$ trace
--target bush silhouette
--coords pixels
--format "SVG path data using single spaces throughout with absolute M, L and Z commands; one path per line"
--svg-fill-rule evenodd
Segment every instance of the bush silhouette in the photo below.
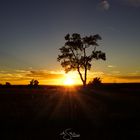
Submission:
M 11 83 L 10 82 L 6 82 L 5 85 L 7 86 L 11 86 Z
M 39 84 L 38 80 L 34 80 L 34 86 L 38 86 Z
M 38 87 L 39 83 L 39 81 L 37 80 L 32 79 L 30 82 L 29 86 L 32 87 Z
M 93 80 L 89 82 L 90 83 L 87 85 L 92 86 L 96 87 L 101 85 L 102 83 L 101 78 L 100 77 L 96 77 L 94 78 L 93 79 Z

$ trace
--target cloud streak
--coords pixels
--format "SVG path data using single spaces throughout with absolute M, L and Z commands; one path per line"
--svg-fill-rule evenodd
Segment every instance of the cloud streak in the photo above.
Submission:
M 129 80 L 140 80 L 140 76 L 117 76 L 117 78 Z
M 11 82 L 13 84 L 22 84 L 24 80 L 24 84 L 28 84 L 31 79 L 35 79 L 39 80 L 40 83 L 44 83 L 45 80 L 46 84 L 55 82 L 59 79 L 63 78 L 64 77 L 64 73 L 63 73 L 60 71 L 54 71 L 38 70 L 16 70 L 11 72 L 7 71 L 0 71 L 0 82 L 5 83 L 7 81 Z
M 134 7 L 140 7 L 140 0 L 122 0 L 128 5 Z
M 46 71 L 36 70 L 31 70 L 27 75 L 26 73 L 26 77 L 35 78 L 48 79 L 53 78 L 57 79 L 55 78 L 60 78 L 64 75 L 60 72 L 59 74 L 59 72 L 55 73 L 53 73 L 50 71 L 51 72 Z
M 110 6 L 110 3 L 106 0 L 101 1 L 98 5 L 98 9 L 105 11 L 109 10 Z
M 106 66 L 109 68 L 115 68 L 117 66 L 111 65 Z

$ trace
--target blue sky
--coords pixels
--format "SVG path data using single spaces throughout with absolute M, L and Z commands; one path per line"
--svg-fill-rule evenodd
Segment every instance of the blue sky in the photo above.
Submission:
M 46 71 L 46 73 L 53 71 L 57 71 L 61 70 L 61 66 L 56 60 L 59 52 L 59 48 L 64 45 L 64 36 L 68 33 L 72 33 L 76 32 L 82 35 L 98 34 L 102 37 L 102 41 L 99 42 L 100 46 L 99 47 L 102 51 L 106 52 L 107 58 L 106 62 L 102 61 L 93 62 L 93 66 L 90 72 L 96 72 L 103 73 L 104 76 L 109 77 L 111 82 L 121 79 L 121 78 L 127 81 L 128 79 L 132 82 L 137 82 L 140 76 L 140 58 L 139 54 L 140 50 L 140 20 L 139 16 L 140 12 L 140 0 L 93 0 L 27 0 L 1 0 L 0 3 L 0 80 L 3 81 L 10 79 L 7 75 L 7 79 L 4 78 L 6 74 L 17 74 L 17 69 L 18 70 L 24 70 L 26 74 L 26 72 L 31 73 L 31 70 L 38 71 Z M 22 73 L 18 73 L 22 77 Z

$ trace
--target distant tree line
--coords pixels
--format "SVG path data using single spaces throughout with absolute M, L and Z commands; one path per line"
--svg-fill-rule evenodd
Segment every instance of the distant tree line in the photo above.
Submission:
M 38 87 L 39 85 L 39 81 L 35 79 L 33 79 L 29 82 L 28 86 L 31 87 Z M 9 82 L 5 82 L 5 84 L 1 84 L 0 82 L 0 86 L 4 86 L 9 87 L 11 86 L 11 83 Z
M 11 86 L 11 83 L 10 82 L 6 82 L 4 85 L 5 86 Z M 3 86 L 3 84 L 0 83 L 0 86 Z

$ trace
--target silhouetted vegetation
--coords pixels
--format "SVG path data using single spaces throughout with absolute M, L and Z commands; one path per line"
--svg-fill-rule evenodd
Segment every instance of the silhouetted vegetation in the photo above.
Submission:
M 105 53 L 99 50 L 97 50 L 98 45 L 99 46 L 97 42 L 99 40 L 101 40 L 101 38 L 98 34 L 94 35 L 87 36 L 83 37 L 81 37 L 81 35 L 77 33 L 73 33 L 72 35 L 68 34 L 65 37 L 65 41 L 66 41 L 63 47 L 60 48 L 60 50 L 61 54 L 57 56 L 59 57 L 57 59 L 60 63 L 61 61 L 61 66 L 64 68 L 66 73 L 73 70 L 78 72 L 80 76 L 81 80 L 83 84 L 83 86 L 86 86 L 87 82 L 87 71 L 91 69 L 91 62 L 93 59 L 96 60 L 103 59 L 101 60 L 106 60 L 106 56 Z M 81 70 L 84 70 L 84 75 L 82 74 Z
M 9 82 L 7 82 L 6 81 L 5 86 L 9 86 L 7 87 L 11 86 L 11 83 Z
M 94 77 L 96 78 L 92 78 L 94 79 L 88 83 L 88 86 L 93 87 L 97 87 L 101 86 L 102 82 L 100 77 Z
M 30 82 L 29 86 L 32 87 L 38 87 L 39 83 L 39 81 L 34 79 L 33 78 Z

